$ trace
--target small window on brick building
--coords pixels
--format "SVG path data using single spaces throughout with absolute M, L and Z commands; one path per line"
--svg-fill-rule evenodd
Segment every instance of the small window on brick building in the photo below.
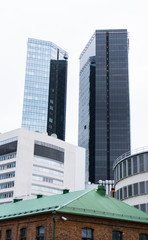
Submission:
M 93 240 L 93 229 L 85 228 L 83 228 L 82 231 L 82 240 Z
M 26 228 L 22 228 L 20 231 L 20 240 L 26 240 L 27 238 L 27 229 Z
M 122 232 L 118 231 L 113 231 L 112 234 L 112 240 L 122 240 Z
M 0 232 L 0 240 L 1 240 L 1 230 Z
M 139 236 L 139 240 L 148 240 L 148 235 L 146 234 L 140 234 Z
M 37 240 L 44 240 L 44 227 L 42 226 L 38 227 L 37 226 L 36 239 Z
M 6 233 L 6 240 L 11 240 L 12 238 L 12 231 L 11 230 L 7 230 Z

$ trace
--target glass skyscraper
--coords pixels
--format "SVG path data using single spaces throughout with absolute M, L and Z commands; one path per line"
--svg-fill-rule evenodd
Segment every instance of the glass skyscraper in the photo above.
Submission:
M 55 133 L 59 139 L 65 140 L 65 132 L 66 110 L 66 101 L 67 79 L 67 52 L 63 50 L 51 42 L 29 38 L 28 41 L 27 55 L 26 68 L 25 83 L 24 94 L 23 111 L 22 120 L 22 128 L 43 133 L 48 133 L 48 135 Z
M 109 180 L 113 179 L 113 161 L 120 155 L 130 150 L 130 124 L 129 101 L 129 91 L 128 68 L 128 34 L 126 29 L 120 29 L 118 30 L 96 30 L 94 34 L 84 49 L 80 56 L 80 75 L 79 98 L 79 146 L 86 148 L 86 180 L 96 184 L 100 180 Z

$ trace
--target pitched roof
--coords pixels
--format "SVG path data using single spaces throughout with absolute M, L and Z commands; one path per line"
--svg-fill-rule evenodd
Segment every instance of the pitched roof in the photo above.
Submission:
M 35 199 L 27 200 L 14 203 L 0 205 L 0 220 L 9 219 L 17 217 L 20 217 L 48 212 L 53 212 L 53 211 L 57 212 L 73 214 L 86 216 L 90 216 L 100 218 L 107 218 L 121 220 L 137 222 L 144 223 L 148 223 L 148 214 L 143 212 L 120 201 L 106 195 L 105 196 L 104 192 L 101 188 L 97 190 L 85 190 L 73 192 L 57 195 Z

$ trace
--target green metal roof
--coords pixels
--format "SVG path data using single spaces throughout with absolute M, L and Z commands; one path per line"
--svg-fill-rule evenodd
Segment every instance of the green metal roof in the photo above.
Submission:
M 0 205 L 0 220 L 9 219 L 17 217 L 32 215 L 47 212 L 51 212 L 55 211 L 57 212 L 74 214 L 78 215 L 91 216 L 100 218 L 109 218 L 113 219 L 131 221 L 144 223 L 148 223 L 148 214 L 145 213 L 118 200 L 115 199 L 104 194 L 100 191 L 92 190 L 81 190 L 83 191 L 70 192 L 70 193 L 54 195 L 53 196 L 38 198 L 39 199 L 26 200 L 14 203 Z

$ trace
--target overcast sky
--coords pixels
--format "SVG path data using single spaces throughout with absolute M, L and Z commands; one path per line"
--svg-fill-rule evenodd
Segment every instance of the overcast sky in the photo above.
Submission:
M 130 93 L 131 125 L 131 137 L 132 149 L 144 146 L 148 146 L 148 1 L 146 0 L 61 0 L 0 0 L 0 32 L 1 36 L 0 41 L 0 132 L 3 133 L 12 130 L 21 126 L 24 87 L 27 44 L 28 37 L 51 41 L 58 45 L 69 53 L 69 58 L 67 102 L 67 128 L 66 141 L 77 145 L 78 117 L 78 101 L 79 79 L 79 55 L 96 29 L 115 29 L 126 28 L 129 33 L 129 41 L 130 45 L 129 54 L 129 71 Z

